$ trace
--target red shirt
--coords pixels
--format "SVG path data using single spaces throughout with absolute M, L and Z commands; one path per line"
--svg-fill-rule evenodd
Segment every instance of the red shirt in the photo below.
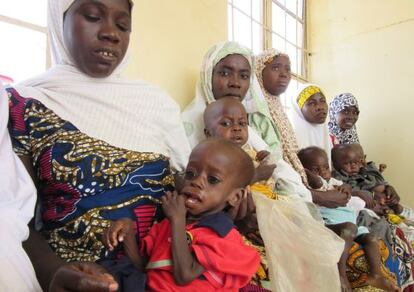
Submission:
M 143 250 L 149 255 L 149 262 L 147 266 L 147 291 L 237 291 L 242 287 L 248 284 L 251 278 L 257 270 L 259 263 L 259 255 L 254 249 L 244 244 L 239 233 L 235 228 L 230 218 L 222 212 L 204 217 L 198 222 L 186 226 L 189 247 L 205 270 L 201 276 L 185 286 L 180 286 L 175 283 L 172 272 L 172 255 L 171 250 L 172 234 L 169 220 L 165 219 L 152 227 L 148 235 L 143 240 Z

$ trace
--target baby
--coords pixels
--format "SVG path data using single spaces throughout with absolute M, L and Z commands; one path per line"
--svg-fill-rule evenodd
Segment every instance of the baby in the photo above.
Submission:
M 399 291 L 399 288 L 392 283 L 383 276 L 381 270 L 382 264 L 377 239 L 371 235 L 366 227 L 359 227 L 355 226 L 358 213 L 362 208 L 364 204 L 360 206 L 350 201 L 346 207 L 330 208 L 320 207 L 320 213 L 328 227 L 340 235 L 345 241 L 345 246 L 344 251 L 339 261 L 338 266 L 344 290 L 352 291 L 346 275 L 346 261 L 348 257 L 348 252 L 354 241 L 362 245 L 365 252 L 369 268 L 369 275 L 366 283 L 372 286 L 389 291 Z M 351 196 L 351 187 L 336 179 L 331 177 L 328 158 L 326 153 L 323 149 L 316 147 L 309 147 L 299 151 L 298 156 L 303 165 L 310 173 L 320 178 L 320 190 L 336 189 Z M 354 200 L 359 198 L 352 197 Z
M 252 189 L 260 192 L 272 199 L 276 199 L 276 193 L 274 192 L 275 182 L 271 177 L 276 166 L 270 162 L 270 153 L 265 150 L 257 152 L 247 143 L 248 139 L 248 119 L 246 111 L 240 101 L 232 97 L 226 97 L 209 104 L 206 109 L 203 115 L 205 127 L 204 132 L 207 138 L 213 137 L 218 138 L 222 138 L 232 142 L 247 152 L 253 160 L 256 168 L 255 175 L 252 181 Z
M 248 283 L 256 271 L 259 264 L 259 256 L 254 249 L 245 245 L 232 220 L 223 212 L 227 207 L 236 206 L 246 193 L 246 189 L 254 175 L 254 166 L 249 156 L 241 149 L 232 143 L 221 139 L 210 139 L 201 143 L 192 150 L 186 170 L 181 192 L 168 192 L 161 200 L 166 219 L 154 225 L 147 236 L 143 240 L 139 248 L 134 235 L 134 222 L 128 218 L 115 221 L 104 233 L 103 242 L 111 251 L 121 243 L 124 251 L 136 268 L 147 273 L 146 287 L 151 291 L 237 291 Z
M 375 165 L 373 162 L 366 162 L 364 152 L 360 144 L 342 144 L 340 145 L 336 145 L 332 150 L 332 162 L 335 169 L 333 172 L 333 176 L 351 185 L 352 189 L 355 191 L 368 191 L 372 193 L 371 197 L 375 198 L 379 196 L 385 197 L 384 203 L 397 214 L 403 213 L 403 209 L 399 202 L 399 197 L 394 188 L 386 182 L 380 170 Z M 382 214 L 386 209 L 379 208 L 378 204 L 379 200 L 376 200 L 376 204 L 368 207 Z

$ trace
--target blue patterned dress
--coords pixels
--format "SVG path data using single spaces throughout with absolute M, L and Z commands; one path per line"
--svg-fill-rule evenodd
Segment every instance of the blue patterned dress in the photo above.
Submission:
M 104 141 L 88 136 L 78 130 L 75 125 L 62 119 L 36 99 L 20 96 L 16 90 L 8 88 L 10 116 L 8 128 L 13 142 L 14 151 L 18 154 L 30 156 L 37 176 L 38 199 L 43 225 L 41 229 L 54 251 L 65 261 L 96 261 L 104 257 L 105 251 L 101 238 L 103 230 L 109 226 L 112 220 L 127 217 L 135 220 L 138 241 L 146 235 L 154 221 L 161 219 L 160 198 L 166 190 L 173 190 L 173 178 L 171 174 L 167 157 L 156 153 L 136 152 L 112 146 Z M 130 133 L 137 136 L 140 140 L 139 134 Z

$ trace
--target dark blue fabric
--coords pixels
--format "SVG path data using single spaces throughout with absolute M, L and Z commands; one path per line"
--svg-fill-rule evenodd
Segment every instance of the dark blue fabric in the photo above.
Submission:
M 219 236 L 223 238 L 224 237 L 231 231 L 231 229 L 235 228 L 233 221 L 228 215 L 223 212 L 219 212 L 214 214 L 212 214 L 204 217 L 194 226 L 197 227 L 204 227 L 209 228 L 216 232 Z

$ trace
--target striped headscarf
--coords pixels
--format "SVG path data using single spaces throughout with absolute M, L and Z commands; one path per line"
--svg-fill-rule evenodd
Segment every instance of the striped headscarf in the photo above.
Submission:
M 330 102 L 329 107 L 329 117 L 330 119 L 328 125 L 330 134 L 336 137 L 339 144 L 348 144 L 359 143 L 359 140 L 355 124 L 351 129 L 342 130 L 337 122 L 337 115 L 343 110 L 348 107 L 355 106 L 359 111 L 358 103 L 355 97 L 350 93 L 343 93 L 338 95 Z
M 281 142 L 283 153 L 283 159 L 291 165 L 301 176 L 303 182 L 307 186 L 307 177 L 304 169 L 297 155 L 298 150 L 298 145 L 291 125 L 281 103 L 279 96 L 272 95 L 264 88 L 263 81 L 263 71 L 267 64 L 273 61 L 274 58 L 281 55 L 288 56 L 274 49 L 268 49 L 257 56 L 255 69 L 256 73 L 256 76 L 260 86 L 262 94 L 256 102 L 256 106 L 260 112 L 266 116 L 270 117 L 274 125 L 278 132 Z

